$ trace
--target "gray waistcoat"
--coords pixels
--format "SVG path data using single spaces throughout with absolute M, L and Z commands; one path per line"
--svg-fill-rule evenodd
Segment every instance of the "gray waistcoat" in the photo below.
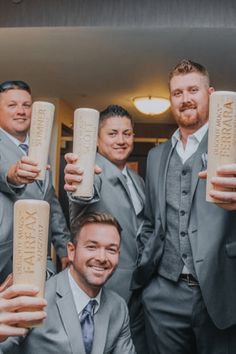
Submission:
M 164 277 L 173 281 L 177 281 L 185 263 L 190 273 L 197 277 L 194 268 L 191 248 L 188 233 L 188 222 L 190 210 L 191 180 L 192 166 L 195 155 L 194 154 L 183 164 L 175 149 L 170 159 L 167 175 L 166 192 L 166 203 L 167 227 L 165 245 L 163 255 L 158 268 L 158 273 Z

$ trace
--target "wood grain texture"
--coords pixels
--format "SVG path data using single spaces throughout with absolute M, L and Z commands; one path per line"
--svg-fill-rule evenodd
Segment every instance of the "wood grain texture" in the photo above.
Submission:
M 40 291 L 36 296 L 44 297 L 44 292 L 46 273 L 46 264 L 48 240 L 49 212 L 50 208 L 48 203 L 46 201 L 38 200 L 22 200 L 17 201 L 14 205 L 14 230 L 13 253 L 13 284 L 27 284 L 37 286 Z M 36 323 L 28 323 L 27 327 L 37 326 L 42 323 L 41 321 Z
M 213 189 L 218 189 L 211 184 L 211 178 L 217 175 L 217 168 L 225 164 L 236 163 L 236 92 L 224 91 L 217 91 L 212 93 L 210 97 L 209 118 L 208 152 L 207 173 L 207 183 L 206 200 L 209 202 L 215 202 L 219 203 L 219 201 L 209 196 L 209 192 Z M 219 190 L 228 190 L 227 188 Z
M 54 118 L 55 106 L 51 103 L 43 101 L 37 101 L 33 103 L 32 112 L 30 134 L 29 157 L 34 161 L 38 162 L 38 166 L 41 170 L 39 174 L 35 179 L 41 180 L 45 180 L 46 169 L 47 165 L 50 146 L 52 127 Z
M 78 154 L 78 163 L 76 160 L 76 165 L 83 170 L 83 180 L 77 184 L 77 190 L 72 195 L 85 198 L 91 198 L 93 194 L 94 170 L 96 153 L 97 143 L 98 127 L 99 117 L 99 113 L 97 110 L 85 108 L 80 108 L 75 111 L 74 116 L 74 125 L 73 148 L 73 153 Z

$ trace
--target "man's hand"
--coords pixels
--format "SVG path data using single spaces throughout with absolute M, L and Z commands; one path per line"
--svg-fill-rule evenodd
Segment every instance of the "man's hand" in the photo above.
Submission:
M 28 184 L 34 182 L 36 178 L 39 174 L 40 173 L 40 169 L 38 167 L 38 163 L 32 160 L 27 156 L 23 156 L 21 159 L 9 168 L 7 176 L 8 183 L 12 184 L 18 186 L 16 185 Z
M 45 299 L 34 296 L 40 291 L 36 287 L 28 285 L 9 285 L 11 282 L 8 277 L 5 283 L 1 286 L 0 293 L 0 341 L 4 340 L 9 336 L 21 336 L 27 334 L 27 329 L 21 324 L 25 324 L 28 322 L 42 320 L 47 316 L 44 310 L 43 310 L 47 303 Z M 26 310 L 30 307 L 31 311 Z
M 218 189 L 226 189 L 224 190 L 215 190 L 215 189 L 210 192 L 210 196 L 221 202 L 225 202 L 217 204 L 217 205 L 222 208 L 229 211 L 236 210 L 236 164 L 230 164 L 226 165 L 223 165 L 217 169 L 217 176 L 213 177 L 211 180 L 212 185 Z M 199 173 L 199 178 L 207 178 L 207 171 L 203 171 Z
M 83 179 L 83 170 L 77 166 L 75 165 L 78 161 L 78 155 L 72 153 L 68 153 L 65 155 L 65 159 L 67 163 L 67 164 L 64 170 L 65 176 L 65 183 L 64 188 L 66 192 L 75 192 L 76 190 L 76 184 L 80 183 Z M 94 170 L 95 174 L 100 174 L 102 171 L 101 167 L 95 166 Z

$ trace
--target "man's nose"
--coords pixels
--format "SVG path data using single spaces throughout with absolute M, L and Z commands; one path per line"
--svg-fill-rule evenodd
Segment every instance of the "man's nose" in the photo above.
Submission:
M 184 91 L 182 95 L 182 101 L 185 102 L 190 102 L 191 100 L 189 93 L 190 92 Z
M 17 108 L 17 114 L 22 115 L 26 114 L 25 113 L 25 109 L 22 105 L 18 105 Z
M 105 262 L 107 258 L 106 251 L 105 249 L 101 248 L 97 250 L 97 255 L 96 255 L 98 260 L 101 262 Z
M 117 135 L 117 143 L 119 144 L 123 144 L 125 142 L 125 138 L 123 134 L 121 133 Z

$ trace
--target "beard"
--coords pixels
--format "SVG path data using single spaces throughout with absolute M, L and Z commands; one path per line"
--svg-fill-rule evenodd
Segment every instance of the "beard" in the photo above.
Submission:
M 173 112 L 176 122 L 177 123 L 179 127 L 190 129 L 197 129 L 203 125 L 204 125 L 208 118 L 208 112 L 201 112 L 204 114 L 200 115 L 196 105 L 194 104 L 184 104 L 179 108 L 180 109 Z
M 197 112 L 192 112 L 191 114 L 187 113 L 187 114 L 184 112 L 185 113 L 181 113 L 178 117 L 176 117 L 177 124 L 181 127 L 186 128 L 192 128 L 199 125 L 201 121 L 201 120 L 199 117 Z
M 200 105 L 193 101 L 191 102 L 186 102 L 172 110 L 172 112 L 174 116 L 176 122 L 180 128 L 195 130 L 196 131 L 206 123 L 208 119 L 209 110 L 208 106 L 208 102 L 203 102 L 206 104 L 200 104 Z

